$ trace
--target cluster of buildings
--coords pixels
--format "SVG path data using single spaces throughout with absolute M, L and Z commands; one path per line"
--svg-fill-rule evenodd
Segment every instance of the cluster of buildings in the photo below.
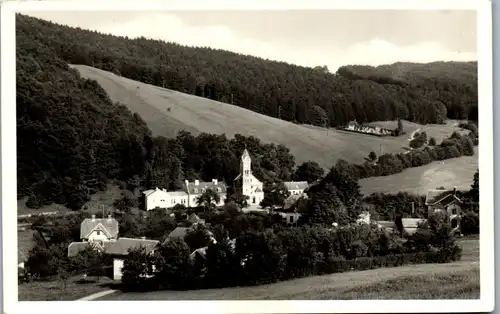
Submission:
M 370 134 L 381 136 L 388 136 L 392 134 L 391 130 L 386 129 L 376 126 L 361 125 L 359 124 L 355 121 L 351 121 L 344 129 L 344 130 L 353 132 L 357 132 L 361 133 Z
M 176 191 L 170 191 L 158 188 L 144 191 L 143 193 L 145 200 L 145 210 L 151 210 L 157 208 L 172 208 L 178 204 L 188 207 L 198 207 L 198 198 L 208 189 L 214 190 L 219 196 L 220 201 L 216 206 L 222 206 L 225 202 L 227 195 L 227 187 L 224 182 L 214 179 L 210 182 L 200 182 L 198 179 L 193 182 L 185 181 L 182 190 Z M 264 193 L 263 182 L 258 179 L 252 172 L 251 165 L 252 161 L 249 153 L 246 148 L 241 156 L 240 165 L 240 173 L 234 180 L 234 187 L 240 191 L 247 199 L 248 207 L 247 211 L 261 211 L 260 204 L 264 197 Z M 290 193 L 290 197 L 286 203 L 288 204 L 306 194 L 304 192 L 309 186 L 306 181 L 290 181 L 284 183 Z

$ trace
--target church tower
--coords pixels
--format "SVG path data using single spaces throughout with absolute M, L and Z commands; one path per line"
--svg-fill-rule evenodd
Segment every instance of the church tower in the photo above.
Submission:
M 250 195 L 252 191 L 251 187 L 252 183 L 251 160 L 251 158 L 246 148 L 245 149 L 241 157 L 240 166 L 240 172 L 242 179 L 242 193 L 245 195 Z

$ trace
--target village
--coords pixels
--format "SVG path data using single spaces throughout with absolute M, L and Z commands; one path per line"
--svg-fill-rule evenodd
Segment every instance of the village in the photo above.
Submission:
M 434 17 L 436 25 L 443 25 L 450 14 L 411 14 L 397 23 L 401 38 L 394 36 L 395 29 L 378 28 L 393 13 L 321 10 L 288 17 L 298 12 L 277 13 L 233 12 L 226 18 L 222 12 L 137 14 L 137 19 L 114 12 L 79 12 L 84 23 L 69 13 L 15 13 L 17 149 L 15 190 L 17 194 L 17 264 L 17 301 L 164 300 L 273 300 L 479 299 L 479 119 L 477 61 L 444 61 L 438 56 L 418 61 L 398 54 L 421 55 L 402 48 L 396 55 L 388 50 L 406 45 L 415 50 L 428 40 L 440 48 L 453 32 L 464 42 L 465 32 L 475 28 L 476 17 L 462 30 L 463 19 L 440 38 L 434 38 L 437 28 L 403 24 Z M 259 34 L 245 34 L 242 24 L 247 30 L 262 27 Z M 428 30 L 421 37 L 407 36 L 409 32 Z M 194 29 L 198 41 L 185 40 Z M 360 55 L 370 51 L 373 65 Z M 109 14 L 114 30 L 103 24 Z M 365 38 L 354 30 L 365 26 Z M 245 42 L 243 51 L 230 45 Z M 476 33 L 469 37 L 470 45 L 476 44 Z M 158 26 L 142 29 L 156 20 Z M 340 27 L 351 30 L 348 37 Z M 314 25 L 316 21 L 335 24 Z
M 153 254 L 162 242 L 143 237 L 139 238 L 119 237 L 119 222 L 111 215 L 97 219 L 95 214 L 81 222 L 80 235 L 81 242 L 72 242 L 68 247 L 68 257 L 73 257 L 89 248 L 108 255 L 113 258 L 113 266 L 112 279 L 118 281 L 122 280 L 122 270 L 125 258 L 131 250 L 141 247 L 145 248 L 148 254 Z M 249 203 L 241 209 L 245 213 L 261 213 L 281 216 L 284 222 L 289 225 L 296 225 L 301 215 L 296 205 L 303 198 L 307 199 L 308 182 L 283 182 L 288 194 L 282 205 L 275 208 L 263 207 L 259 205 L 264 198 L 264 190 L 263 183 L 253 175 L 251 167 L 251 158 L 249 152 L 245 149 L 241 157 L 240 174 L 233 180 Z M 212 204 L 218 209 L 225 204 L 227 188 L 225 183 L 213 178 L 212 182 L 201 182 L 197 179 L 193 182 L 185 181 L 185 189 L 178 191 L 168 191 L 158 187 L 154 189 L 143 191 L 145 207 L 143 211 L 164 210 L 170 217 L 175 217 L 174 209 L 179 205 L 186 208 L 195 207 L 200 207 L 200 197 L 208 190 L 215 192 L 219 199 Z M 448 215 L 453 228 L 452 232 L 460 235 L 461 200 L 456 194 L 456 189 L 451 191 L 433 189 L 428 191 L 425 204 L 428 208 L 429 213 L 444 212 Z M 178 238 L 184 238 L 188 232 L 199 225 L 205 225 L 205 220 L 199 218 L 196 213 L 192 213 L 173 230 L 168 235 L 163 242 Z M 373 223 L 379 228 L 383 228 L 391 231 L 397 228 L 394 221 L 371 221 L 369 211 L 364 211 L 359 216 L 355 223 L 369 225 Z M 418 227 L 426 219 L 418 218 L 402 218 L 401 222 L 405 231 L 411 234 L 415 233 Z M 199 258 L 204 259 L 208 246 L 193 249 L 190 256 L 193 260 Z M 211 243 L 217 242 L 212 233 L 208 231 Z M 20 259 L 19 267 L 24 268 L 25 257 Z M 236 239 L 228 239 L 234 247 Z M 332 227 L 336 228 L 339 224 L 333 223 Z

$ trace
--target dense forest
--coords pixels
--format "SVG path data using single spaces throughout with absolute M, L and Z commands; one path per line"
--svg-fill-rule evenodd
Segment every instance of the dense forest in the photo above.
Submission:
M 82 64 L 113 72 L 128 78 L 219 101 L 230 103 L 259 113 L 293 122 L 335 126 L 342 125 L 355 119 L 359 122 L 394 120 L 400 118 L 423 123 L 439 123 L 447 117 L 456 119 L 477 118 L 477 62 L 438 62 L 427 64 L 397 63 L 392 65 L 375 67 L 359 66 L 343 66 L 334 75 L 324 67 L 309 68 L 208 48 L 194 48 L 143 38 L 132 39 L 102 34 L 77 28 L 72 28 L 25 16 L 17 15 L 18 38 L 38 41 L 52 50 L 55 55 L 70 64 Z
M 385 68 L 345 67 L 336 76 L 323 70 L 300 67 L 211 49 L 191 48 L 144 39 L 131 40 L 57 25 L 45 21 L 17 15 L 17 55 L 16 63 L 17 105 L 18 199 L 28 197 L 27 207 L 35 208 L 52 203 L 63 204 L 72 209 L 80 209 L 93 193 L 104 188 L 112 179 L 124 182 L 128 189 L 159 187 L 179 189 L 184 179 L 210 180 L 215 177 L 230 184 L 238 172 L 240 155 L 245 147 L 251 152 L 254 173 L 266 183 L 290 179 L 314 181 L 323 175 L 322 169 L 314 162 L 305 163 L 297 168 L 288 148 L 280 145 L 262 143 L 256 138 L 238 135 L 231 140 L 222 135 L 202 134 L 195 136 L 183 131 L 175 138 L 153 137 L 145 122 L 122 105 L 112 102 L 97 82 L 81 78 L 78 72 L 68 67 L 68 63 L 86 64 L 113 71 L 134 79 L 227 102 L 232 97 L 234 104 L 273 116 L 277 115 L 277 108 L 282 107 L 281 118 L 301 122 L 329 121 L 332 126 L 355 118 L 359 121 L 382 120 L 405 117 L 425 122 L 437 122 L 447 112 L 450 117 L 466 117 L 468 111 L 476 102 L 476 84 L 475 64 L 448 64 L 436 65 L 445 74 L 432 78 L 411 70 L 393 80 L 385 81 L 372 72 L 387 73 Z M 402 171 L 407 166 L 386 170 L 364 165 L 357 168 L 357 178 Z M 455 143 L 459 150 L 455 157 L 467 153 Z M 436 109 L 436 115 L 429 109 L 427 105 Z M 357 73 L 355 79 L 346 73 Z

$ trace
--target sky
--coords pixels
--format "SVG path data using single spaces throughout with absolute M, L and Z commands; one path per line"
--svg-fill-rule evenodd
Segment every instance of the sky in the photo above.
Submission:
M 476 11 L 454 10 L 439 11 L 423 10 L 325 10 L 301 11 L 170 11 L 166 12 L 128 11 L 40 11 L 22 12 L 25 14 L 62 24 L 133 38 L 141 36 L 173 42 L 189 46 L 206 46 L 310 67 L 326 65 L 333 73 L 339 66 L 357 64 L 374 66 L 398 62 L 469 61 L 477 61 Z

